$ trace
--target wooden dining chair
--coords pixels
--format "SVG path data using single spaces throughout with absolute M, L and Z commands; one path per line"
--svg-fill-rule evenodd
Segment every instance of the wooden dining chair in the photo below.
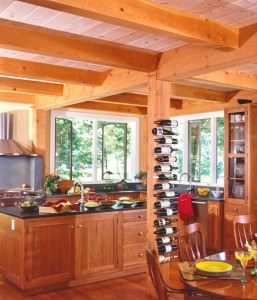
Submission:
M 233 223 L 234 237 L 235 245 L 237 249 L 244 248 L 247 241 L 250 245 L 252 239 L 254 238 L 255 233 L 257 233 L 257 216 L 253 215 L 236 215 L 238 216 L 234 216 Z
M 183 289 L 179 289 L 171 287 L 165 282 L 161 273 L 160 266 L 157 253 L 155 249 L 151 249 L 149 245 L 146 250 L 146 255 L 148 270 L 150 276 L 159 300 L 168 300 L 170 294 L 179 293 L 183 293 L 187 290 Z
M 174 294 L 179 294 L 183 293 L 187 295 L 186 299 L 190 299 L 195 300 L 203 298 L 211 299 L 213 298 L 209 295 L 204 295 L 187 288 L 176 288 L 172 287 L 166 283 L 162 275 L 160 268 L 160 264 L 159 262 L 157 253 L 155 249 L 151 249 L 151 248 L 148 244 L 146 251 L 146 255 L 148 270 L 150 276 L 159 300 L 165 300 L 174 299 Z
M 205 236 L 203 224 L 199 223 L 191 223 L 193 224 L 186 225 L 179 228 L 178 237 L 178 242 L 179 256 L 181 261 L 194 261 L 198 259 L 200 259 L 206 256 L 206 249 Z

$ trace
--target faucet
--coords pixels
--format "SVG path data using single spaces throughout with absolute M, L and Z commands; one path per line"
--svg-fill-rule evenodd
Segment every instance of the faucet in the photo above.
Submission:
M 182 173 L 180 176 L 179 183 L 180 183 L 183 176 L 186 175 L 188 176 L 188 180 L 190 185 L 189 186 L 186 190 L 187 192 L 192 193 L 193 193 L 193 189 L 194 191 L 192 184 L 192 178 L 190 174 L 186 172 Z
M 81 196 L 79 200 L 78 199 L 78 203 L 81 207 L 85 202 L 84 195 L 84 187 L 82 182 L 81 181 L 77 181 L 74 185 L 74 192 L 76 187 L 76 186 L 80 186 L 81 194 Z

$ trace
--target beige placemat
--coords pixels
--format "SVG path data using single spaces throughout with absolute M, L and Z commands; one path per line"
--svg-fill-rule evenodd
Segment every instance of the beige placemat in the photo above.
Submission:
M 236 264 L 232 264 L 233 266 L 233 270 L 228 275 L 214 276 L 204 276 L 196 273 L 195 264 L 191 262 L 185 261 L 183 262 L 178 262 L 178 264 L 180 271 L 182 275 L 185 280 L 192 280 L 211 279 L 221 279 L 236 280 L 240 280 L 242 277 L 242 271 L 241 266 Z

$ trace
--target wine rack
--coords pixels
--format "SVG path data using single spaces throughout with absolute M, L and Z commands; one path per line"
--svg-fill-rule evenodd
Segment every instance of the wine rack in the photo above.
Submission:
M 173 173 L 178 168 L 176 165 L 177 159 L 175 155 L 177 149 L 173 146 L 178 144 L 177 134 L 172 130 L 179 124 L 174 120 L 160 120 L 155 122 L 158 127 L 152 129 L 152 133 L 154 137 L 155 148 L 153 149 L 156 163 L 154 167 L 154 176 L 155 182 L 153 185 L 155 201 L 154 204 L 154 213 L 157 215 L 153 225 L 155 228 L 154 233 L 156 236 L 156 244 L 158 251 L 160 263 L 166 263 L 178 257 L 177 233 L 178 221 L 178 194 L 174 190 L 174 186 L 170 181 L 177 180 L 177 174 Z

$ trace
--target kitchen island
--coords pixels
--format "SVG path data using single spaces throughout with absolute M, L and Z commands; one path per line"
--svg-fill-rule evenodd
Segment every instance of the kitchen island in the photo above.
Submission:
M 83 212 L 69 212 L 53 214 L 44 214 L 37 212 L 23 212 L 19 207 L 0 207 L 0 270 L 5 278 L 21 289 L 29 293 L 37 293 L 59 288 L 67 287 L 144 272 L 146 268 L 145 256 L 146 238 L 146 207 L 142 207 L 116 210 L 110 209 L 94 209 Z

